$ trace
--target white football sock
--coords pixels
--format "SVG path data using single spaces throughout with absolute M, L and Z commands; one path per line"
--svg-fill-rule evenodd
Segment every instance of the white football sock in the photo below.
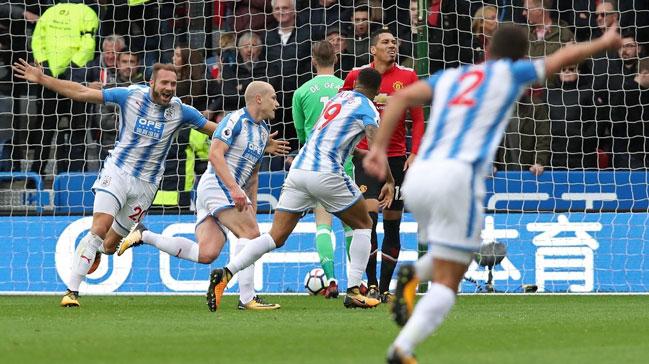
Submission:
M 267 233 L 265 233 L 255 239 L 248 241 L 242 251 L 232 258 L 226 267 L 233 275 L 245 268 L 253 264 L 264 254 L 276 248 L 273 238 Z
M 443 321 L 455 302 L 455 292 L 449 288 L 438 283 L 432 283 L 428 292 L 420 299 L 415 308 L 412 315 L 392 345 L 410 354 L 417 345 L 429 336 Z
M 371 248 L 371 229 L 354 229 L 353 235 L 349 250 L 350 262 L 350 268 L 348 274 L 348 287 L 360 286 L 362 281 L 362 276 L 367 266 Z
M 103 244 L 103 239 L 96 235 L 90 232 L 88 232 L 82 239 L 76 249 L 73 260 L 72 270 L 68 287 L 72 291 L 78 291 L 81 283 L 84 279 L 88 271 L 94 262 L 98 247 Z
M 433 255 L 429 252 L 417 260 L 414 266 L 415 268 L 416 275 L 419 280 L 423 282 L 431 281 L 433 276 Z
M 238 280 L 240 296 L 240 301 L 244 304 L 251 302 L 255 295 L 254 284 L 254 264 L 249 266 L 238 272 Z M 241 238 L 236 242 L 235 249 L 235 256 L 242 252 L 246 245 L 250 243 L 250 240 Z
M 199 245 L 193 241 L 184 237 L 176 236 L 169 237 L 146 230 L 142 234 L 142 241 L 147 244 L 151 245 L 162 251 L 179 258 L 195 262 L 198 262 L 199 252 Z

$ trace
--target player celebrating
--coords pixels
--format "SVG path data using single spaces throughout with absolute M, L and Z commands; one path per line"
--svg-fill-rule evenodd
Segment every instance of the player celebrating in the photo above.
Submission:
M 326 103 L 334 96 L 343 85 L 343 81 L 334 75 L 334 66 L 336 57 L 333 46 L 327 41 L 321 41 L 314 44 L 312 48 L 312 63 L 318 72 L 315 77 L 298 88 L 294 94 L 292 102 L 292 113 L 299 141 L 303 145 L 310 134 L 315 124 L 318 120 Z M 316 246 L 320 259 L 320 263 L 328 281 L 323 295 L 327 298 L 336 298 L 339 292 L 334 270 L 334 252 L 331 238 L 332 224 L 332 216 L 321 206 L 315 206 L 314 211 L 316 226 Z M 350 159 L 345 161 L 344 168 L 346 174 L 353 178 L 353 165 Z M 352 229 L 344 224 L 346 242 L 351 243 Z
M 368 296 L 376 298 L 380 297 L 385 303 L 390 299 L 389 286 L 398 258 L 400 250 L 400 225 L 403 207 L 403 202 L 400 195 L 400 187 L 403 181 L 405 171 L 413 160 L 418 151 L 421 138 L 424 130 L 423 109 L 419 106 L 409 107 L 410 116 L 413 122 L 412 133 L 412 150 L 410 157 L 406 159 L 406 130 L 405 126 L 406 114 L 405 110 L 401 115 L 399 123 L 391 137 L 387 153 L 389 166 L 395 181 L 395 200 L 391 206 L 383 209 L 383 215 L 384 237 L 381 249 L 381 262 L 380 283 L 377 288 L 376 266 L 378 246 L 376 230 L 382 187 L 382 183 L 364 172 L 362 165 L 363 154 L 354 155 L 355 175 L 355 181 L 366 199 L 373 223 L 372 228 L 372 250 L 366 271 L 369 289 Z M 398 48 L 396 37 L 387 29 L 381 29 L 372 36 L 370 51 L 373 56 L 373 62 L 366 66 L 373 68 L 380 72 L 382 76 L 380 92 L 374 99 L 374 103 L 381 114 L 388 99 L 395 92 L 419 80 L 412 69 L 399 66 L 396 62 Z M 348 90 L 352 89 L 361 68 L 353 70 L 347 77 L 343 89 Z M 362 140 L 357 148 L 361 153 L 367 151 L 368 145 L 366 140 Z
M 184 104 L 174 95 L 177 81 L 175 67 L 170 64 L 154 64 L 150 86 L 138 85 L 101 90 L 92 89 L 75 82 L 56 79 L 44 74 L 41 68 L 32 66 L 22 59 L 12 66 L 17 78 L 37 83 L 75 101 L 95 103 L 113 103 L 119 105 L 121 110 L 120 130 L 115 148 L 107 158 L 93 188 L 95 195 L 91 230 L 83 237 L 76 250 L 68 289 L 61 301 L 61 306 L 70 307 L 79 306 L 78 289 L 85 276 L 97 268 L 102 253 L 113 254 L 119 242 L 142 218 L 151 204 L 164 171 L 164 165 L 172 137 L 178 128 L 188 124 L 206 134 L 212 134 L 216 128 L 216 124 L 207 120 L 194 108 Z
M 269 134 L 269 128 L 265 121 L 275 117 L 275 111 L 278 106 L 275 90 L 267 82 L 253 81 L 247 87 L 244 95 L 246 107 L 225 116 L 214 133 L 209 153 L 210 164 L 200 180 L 197 190 L 197 220 L 195 233 L 198 244 L 186 238 L 177 236 L 173 237 L 165 236 L 147 230 L 140 222 L 122 241 L 118 252 L 119 256 L 128 248 L 144 243 L 149 244 L 173 256 L 199 263 L 210 264 L 218 257 L 227 239 L 227 228 L 238 238 L 235 248 L 235 253 L 240 252 L 248 241 L 260 236 L 256 216 L 256 205 L 259 165 Z M 263 310 L 278 309 L 280 305 L 265 303 L 254 291 L 254 265 L 239 272 L 240 299 L 238 309 Z
M 370 246 L 371 220 L 361 193 L 344 172 L 343 163 L 364 133 L 371 141 L 378 127 L 378 112 L 370 100 L 378 93 L 381 80 L 380 74 L 374 69 L 368 68 L 360 72 L 354 90 L 341 92 L 328 102 L 306 145 L 301 149 L 289 172 L 285 181 L 270 231 L 249 242 L 241 253 L 234 257 L 225 268 L 213 270 L 210 276 L 210 284 L 207 294 L 207 303 L 212 312 L 218 308 L 224 290 L 232 275 L 256 261 L 265 253 L 282 246 L 295 227 L 303 213 L 318 203 L 327 211 L 334 214 L 353 229 L 353 236 L 349 251 L 350 260 L 349 283 L 344 305 L 349 308 L 353 307 L 370 308 L 380 304 L 379 300 L 363 296 L 359 289 L 363 271 L 369 258 Z M 388 171 L 388 189 L 383 204 L 389 206 L 393 196 L 393 181 Z
M 493 161 L 493 156 L 513 109 L 514 103 L 525 87 L 559 71 L 565 66 L 577 64 L 600 51 L 619 48 L 622 42 L 616 28 L 611 28 L 600 38 L 592 42 L 566 47 L 540 61 L 520 60 L 527 55 L 529 44 L 527 34 L 516 26 L 502 26 L 494 35 L 489 50 L 490 58 L 486 63 L 438 72 L 425 81 L 420 81 L 393 96 L 383 115 L 382 125 L 375 142 L 364 162 L 367 172 L 381 179 L 384 175 L 385 151 L 392 131 L 406 107 L 428 103 L 435 94 L 437 100 L 432 105 L 430 121 L 420 153 L 409 171 L 404 183 L 405 204 L 413 214 L 430 246 L 429 253 L 422 257 L 415 266 L 404 266 L 400 269 L 393 313 L 398 325 L 406 324 L 388 351 L 388 363 L 414 363 L 413 349 L 438 327 L 454 304 L 459 285 L 480 242 L 484 180 Z M 413 312 L 417 280 L 432 281 L 429 291 L 417 304 Z

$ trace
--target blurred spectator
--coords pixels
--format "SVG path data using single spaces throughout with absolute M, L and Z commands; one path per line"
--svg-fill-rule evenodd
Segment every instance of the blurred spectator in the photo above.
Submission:
M 238 37 L 237 57 L 235 62 L 225 63 L 222 66 L 222 96 L 217 98 L 208 109 L 215 111 L 221 111 L 230 112 L 236 110 L 245 106 L 244 93 L 248 84 L 254 80 L 267 80 L 266 72 L 268 68 L 267 64 L 264 60 L 260 59 L 263 47 L 260 37 L 256 34 L 252 32 L 246 32 Z
M 83 67 L 94 57 L 95 45 L 95 33 L 99 25 L 97 14 L 89 7 L 83 4 L 61 3 L 48 9 L 37 22 L 32 41 L 32 47 L 35 60 L 43 65 L 45 74 L 62 79 L 71 79 L 72 75 L 71 66 Z M 50 146 L 58 129 L 56 156 L 56 172 L 83 171 L 86 163 L 85 148 L 87 127 L 85 117 L 81 121 L 82 125 L 75 125 L 72 115 L 84 115 L 85 104 L 73 103 L 67 98 L 58 98 L 57 94 L 45 88 L 41 88 L 42 118 L 29 128 L 28 142 L 34 151 L 34 161 L 31 167 L 32 171 L 44 175 L 50 152 Z M 67 117 L 67 125 L 63 123 L 63 116 Z
M 309 25 L 311 31 L 309 37 L 311 41 L 324 40 L 326 31 L 330 26 L 340 23 L 341 21 L 346 22 L 351 18 L 351 12 L 349 7 L 344 7 L 339 4 L 339 0 L 312 0 L 310 5 L 299 12 L 299 16 L 297 22 L 300 25 Z
M 241 0 L 234 2 L 234 29 L 237 33 L 248 30 L 255 30 L 270 29 L 276 26 L 276 22 L 274 18 L 269 15 L 273 9 L 273 5 L 271 0 Z
M 608 28 L 615 26 L 619 26 L 619 13 L 614 3 L 610 1 L 602 1 L 597 5 L 595 10 L 595 14 L 597 29 L 593 31 L 592 38 L 596 38 L 600 36 Z
M 587 41 L 600 35 L 597 29 L 597 17 L 593 14 L 596 10 L 597 3 L 601 4 L 599 0 L 556 0 L 556 6 L 558 10 L 558 17 L 559 21 L 563 21 L 570 25 L 574 31 L 575 39 L 577 42 Z
M 603 105 L 610 105 L 610 110 L 604 115 L 603 120 L 610 120 L 612 163 L 613 168 L 646 168 L 645 162 L 647 150 L 646 138 L 649 134 L 645 124 L 649 119 L 647 119 L 646 105 L 649 105 L 649 94 L 636 80 L 639 70 L 639 56 L 643 51 L 635 39 L 635 34 L 628 30 L 623 33 L 623 46 L 619 49 L 619 58 L 611 60 L 608 70 L 610 74 L 600 76 L 596 82 L 598 90 L 607 90 L 608 92 L 599 92 L 599 96 L 603 98 Z
M 180 43 L 174 49 L 174 53 L 172 58 L 172 62 L 176 68 L 177 82 L 176 96 L 180 98 L 183 103 L 193 106 L 198 110 L 206 110 L 208 102 L 208 87 L 209 77 L 207 73 L 203 51 L 194 49 L 190 49 L 188 45 Z
M 499 150 L 497 161 L 504 163 L 505 169 L 527 169 L 535 175 L 539 176 L 550 163 L 550 123 L 546 101 L 546 93 L 544 87 L 557 88 L 562 85 L 557 75 L 547 77 L 546 84 L 530 88 L 529 92 L 523 95 L 516 104 L 512 119 L 507 128 L 504 140 L 504 147 Z M 552 0 L 525 0 L 525 8 L 523 13 L 526 17 L 529 28 L 529 35 L 530 45 L 529 54 L 531 58 L 537 58 L 544 57 L 555 52 L 565 44 L 573 41 L 573 35 L 565 23 L 557 23 L 551 16 L 551 8 Z
M 28 11 L 22 4 L 2 1 L 0 5 L 0 151 L 0 170 L 12 170 L 18 172 L 22 170 L 20 161 L 25 159 L 26 131 L 21 103 L 27 94 L 26 83 L 12 77 L 11 65 L 20 58 L 27 59 L 27 34 L 39 18 L 38 14 Z
M 336 25 L 329 27 L 326 33 L 326 39 L 334 48 L 336 56 L 336 62 L 334 65 L 334 74 L 343 80 L 349 72 L 355 67 L 363 65 L 364 64 L 358 63 L 359 59 L 348 49 L 348 36 L 339 26 Z
M 473 63 L 483 63 L 488 56 L 487 53 L 490 39 L 498 28 L 497 8 L 493 6 L 485 6 L 480 8 L 474 13 L 473 17 L 471 30 L 473 35 L 473 48 L 474 52 L 473 59 Z
M 554 168 L 570 168 L 589 169 L 598 167 L 598 152 L 597 154 L 599 132 L 593 100 L 593 91 L 588 83 L 579 74 L 579 68 L 575 65 L 563 69 L 559 75 L 562 87 L 548 89 L 548 96 L 549 114 L 551 122 L 551 161 L 550 165 Z
M 87 63 L 85 68 L 73 70 L 75 74 L 74 79 L 78 82 L 87 82 L 89 87 L 99 89 L 106 85 L 113 85 L 116 81 L 117 55 L 125 48 L 126 44 L 123 36 L 112 34 L 102 40 L 101 47 L 101 51 L 100 56 Z
M 371 34 L 381 26 L 375 23 L 370 23 L 370 13 L 367 3 L 360 3 L 353 9 L 351 20 L 351 29 L 348 34 L 353 37 L 353 41 L 348 44 L 350 50 L 358 59 L 357 64 L 368 64 L 370 61 L 370 53 L 369 53 L 371 38 Z
M 409 16 L 406 24 L 401 25 L 398 43 L 399 41 L 399 55 L 397 63 L 405 67 L 411 68 L 415 69 L 415 61 L 416 55 L 415 46 L 417 39 L 417 33 L 424 27 L 420 27 L 420 22 L 418 18 L 418 0 L 410 0 L 409 3 L 408 14 Z
M 428 15 L 426 20 L 428 27 L 428 33 L 430 65 L 430 73 L 432 74 L 442 69 L 459 66 L 461 64 L 471 63 L 473 59 L 471 44 L 472 44 L 470 9 L 470 3 L 466 0 L 458 0 L 454 1 L 442 0 L 431 0 L 429 4 Z
M 292 150 L 296 150 L 298 146 L 295 129 L 292 125 L 292 115 L 290 108 L 293 93 L 301 83 L 305 82 L 311 78 L 311 63 L 307 60 L 310 56 L 310 32 L 308 24 L 300 27 L 296 27 L 296 19 L 295 4 L 293 0 L 273 0 L 273 16 L 278 23 L 278 27 L 265 33 L 264 40 L 268 65 L 267 73 L 269 80 L 278 92 L 277 96 L 281 107 L 280 112 L 276 113 L 276 119 L 271 122 L 271 127 L 279 132 L 279 136 L 291 141 Z
M 108 88 L 117 87 L 127 87 L 131 85 L 145 82 L 140 58 L 138 53 L 128 50 L 122 50 L 117 56 L 117 70 L 113 81 L 105 86 Z M 104 104 L 99 106 L 100 108 L 99 135 L 98 139 L 100 145 L 99 156 L 101 160 L 105 160 L 109 153 L 113 148 L 116 140 L 119 127 L 119 108 L 114 104 Z

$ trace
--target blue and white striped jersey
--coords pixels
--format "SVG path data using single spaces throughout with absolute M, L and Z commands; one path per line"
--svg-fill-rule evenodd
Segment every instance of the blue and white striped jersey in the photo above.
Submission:
M 429 120 L 417 159 L 422 160 L 457 159 L 472 164 L 474 168 L 487 170 L 492 164 L 495 151 L 511 116 L 514 105 L 527 85 L 545 78 L 545 66 L 543 60 L 532 61 L 524 60 L 514 61 L 503 59 L 438 72 L 429 78 L 428 82 L 433 91 L 433 101 Z
M 269 128 L 265 121 L 255 122 L 245 107 L 228 114 L 222 119 L 213 135 L 213 140 L 218 139 L 230 146 L 224 156 L 227 164 L 238 185 L 242 187 L 246 184 L 253 171 L 262 158 L 269 136 Z M 216 175 L 211 163 L 203 176 L 214 176 L 226 192 L 227 190 Z
M 193 107 L 183 104 L 177 96 L 173 98 L 167 107 L 155 104 L 150 97 L 150 87 L 146 85 L 133 85 L 128 87 L 119 87 L 102 90 L 104 103 L 111 103 L 119 105 L 121 111 L 118 137 L 114 148 L 106 160 L 106 164 L 113 164 L 130 175 L 151 183 L 158 184 L 164 172 L 164 165 L 170 145 L 177 130 L 186 124 L 198 129 L 203 127 L 208 121 Z
M 378 127 L 379 114 L 372 101 L 362 94 L 355 91 L 342 91 L 329 100 L 324 109 L 310 136 L 293 163 L 292 168 L 306 170 L 322 172 L 344 173 L 344 162 L 364 135 L 365 126 L 374 125 Z

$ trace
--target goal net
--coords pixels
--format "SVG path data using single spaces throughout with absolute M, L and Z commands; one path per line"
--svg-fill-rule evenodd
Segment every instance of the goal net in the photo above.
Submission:
M 500 23 L 513 22 L 530 31 L 530 58 L 542 57 L 574 41 L 584 41 L 600 36 L 602 28 L 617 22 L 625 39 L 623 48 L 566 69 L 527 90 L 518 101 L 494 163 L 494 174 L 487 179 L 483 243 L 503 242 L 508 254 L 491 270 L 473 262 L 461 287 L 462 292 L 485 291 L 490 277 L 496 291 L 521 293 L 534 284 L 543 292 L 646 292 L 649 286 L 647 211 L 649 207 L 646 126 L 649 116 L 649 65 L 646 59 L 649 7 L 640 1 L 454 0 L 386 0 L 160 1 L 132 0 L 88 5 L 97 18 L 85 16 L 81 20 L 52 6 L 40 6 L 34 1 L 0 3 L 0 229 L 4 247 L 0 257 L 0 292 L 14 294 L 63 292 L 67 286 L 75 247 L 91 226 L 94 196 L 91 188 L 106 157 L 119 139 L 120 113 L 119 107 L 76 103 L 13 77 L 10 65 L 20 58 L 43 65 L 46 73 L 100 90 L 148 82 L 155 62 L 174 63 L 178 74 L 177 96 L 217 123 L 226 114 L 244 106 L 243 91 L 252 80 L 266 80 L 276 88 L 280 107 L 269 127 L 292 144 L 290 156 L 262 158 L 258 197 L 258 221 L 262 232 L 268 231 L 287 170 L 300 145 L 293 122 L 291 99 L 297 87 L 314 77 L 310 51 L 314 41 L 330 40 L 338 54 L 334 75 L 344 79 L 351 69 L 371 63 L 371 33 L 388 27 L 399 41 L 398 64 L 414 69 L 421 79 L 441 69 L 483 62 L 487 56 L 490 36 Z M 128 250 L 123 256 L 107 256 L 81 287 L 82 293 L 202 294 L 211 269 L 225 265 L 232 254 L 235 237 L 231 235 L 219 258 L 209 265 L 187 262 L 145 245 Z M 194 238 L 196 183 L 208 164 L 209 137 L 184 128 L 172 139 L 160 188 L 143 221 L 150 230 L 170 236 Z M 303 218 L 285 246 L 264 256 L 255 266 L 255 289 L 267 293 L 305 293 L 304 276 L 320 264 L 315 242 L 316 227 L 312 213 Z M 406 210 L 402 219 L 400 264 L 416 260 L 427 247 L 418 242 L 416 222 Z M 343 226 L 334 218 L 332 237 L 336 276 L 342 289 L 346 287 L 347 261 Z M 54 23 L 84 29 L 73 38 Z M 384 223 L 378 223 L 379 262 Z M 227 292 L 236 292 L 236 278 Z M 134 219 L 146 211 L 132 211 Z

